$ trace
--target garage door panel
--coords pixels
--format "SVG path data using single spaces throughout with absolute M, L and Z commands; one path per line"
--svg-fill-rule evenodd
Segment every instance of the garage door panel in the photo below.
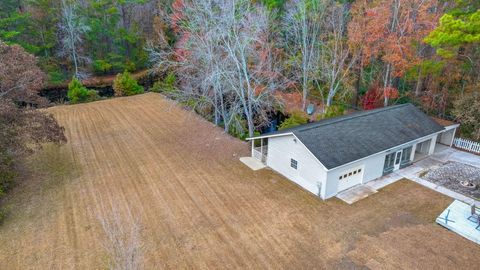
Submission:
M 358 168 L 349 169 L 342 172 L 339 177 L 338 182 L 338 187 L 337 192 L 339 192 L 354 186 L 362 183 L 363 175 L 363 167 L 356 167 Z

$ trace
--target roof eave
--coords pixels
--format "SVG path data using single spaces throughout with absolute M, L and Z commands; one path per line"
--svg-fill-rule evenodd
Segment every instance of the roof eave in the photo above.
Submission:
M 288 132 L 284 133 L 276 134 L 265 135 L 261 135 L 253 137 L 249 137 L 244 140 L 247 140 L 260 139 L 264 138 L 277 137 L 289 135 L 293 135 L 293 132 Z
M 444 126 L 444 131 L 446 131 L 457 128 L 461 125 L 457 123 L 456 124 L 448 125 L 449 126 Z

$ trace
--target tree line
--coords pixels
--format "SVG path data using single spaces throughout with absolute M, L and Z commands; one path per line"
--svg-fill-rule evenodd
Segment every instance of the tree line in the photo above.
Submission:
M 0 38 L 8 44 L 18 44 L 36 56 L 50 83 L 91 76 L 120 73 L 148 68 L 163 78 L 152 89 L 166 94 L 193 108 L 230 133 L 240 136 L 250 136 L 269 125 L 273 114 L 279 111 L 292 115 L 292 107 L 304 112 L 308 104 L 317 104 L 320 118 L 341 114 L 345 108 L 369 109 L 405 102 L 415 103 L 431 115 L 462 121 L 462 136 L 480 139 L 479 108 L 469 104 L 479 104 L 479 84 L 480 2 L 472 0 L 230 0 L 4 0 L 0 7 Z
M 363 0 L 351 1 L 317 0 L 260 1 L 174 0 L 170 17 L 164 18 L 162 32 L 172 31 L 176 43 L 161 42 L 147 48 L 155 70 L 175 74 L 179 88 L 178 98 L 186 99 L 216 123 L 236 133 L 246 130 L 249 136 L 269 123 L 269 114 L 286 103 L 285 97 L 296 100 L 303 112 L 309 103 L 321 104 L 321 118 L 344 112 L 342 108 L 358 108 L 369 109 L 412 101 L 433 115 L 462 121 L 462 135 L 479 139 L 479 106 L 466 108 L 465 104 L 478 104 L 478 75 L 480 30 L 479 25 L 480 3 L 476 1 L 401 0 Z
M 62 82 L 66 79 L 70 79 L 72 74 L 80 78 L 94 75 L 113 74 L 126 70 L 131 71 L 147 68 L 147 55 L 144 49 L 147 40 L 152 39 L 154 32 L 155 18 L 169 5 L 169 1 L 127 0 L 5 0 L 0 3 L 0 39 L 9 44 L 19 44 L 30 53 L 34 54 L 40 58 L 39 64 L 48 75 L 51 83 Z

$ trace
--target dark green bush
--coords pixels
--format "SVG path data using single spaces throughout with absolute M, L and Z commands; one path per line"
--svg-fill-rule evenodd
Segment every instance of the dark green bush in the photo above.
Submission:
M 129 96 L 143 93 L 144 92 L 144 88 L 138 84 L 138 82 L 132 77 L 128 71 L 126 71 L 121 74 L 119 73 L 116 77 L 113 84 L 113 88 L 115 93 L 115 96 Z
M 174 73 L 173 72 L 169 72 L 166 77 L 162 81 L 158 81 L 154 83 L 151 89 L 152 92 L 163 93 L 169 94 L 172 93 L 176 92 L 175 83 L 176 85 L 176 77 Z
M 114 66 L 105 60 L 95 60 L 93 63 L 93 68 L 95 73 L 101 75 L 101 74 L 105 74 L 111 71 L 113 67 Z
M 82 84 L 77 78 L 73 77 L 71 82 L 69 83 L 67 96 L 71 103 L 73 104 L 86 102 L 90 102 L 95 100 L 98 99 L 98 95 L 96 91 L 94 90 L 89 90 L 85 87 Z
M 129 60 L 128 59 L 125 63 L 124 67 L 126 71 L 133 72 L 137 69 L 135 62 Z
M 325 110 L 324 114 L 322 114 L 318 115 L 318 120 L 325 119 L 326 119 L 343 115 L 345 110 L 344 106 L 340 105 L 332 105 L 330 106 L 325 108 Z
M 58 71 L 50 71 L 52 72 L 48 72 L 48 81 L 50 84 L 57 85 L 62 83 L 65 81 L 65 77 L 64 74 Z
M 279 127 L 279 130 L 281 130 L 293 127 L 300 125 L 305 124 L 308 122 L 308 115 L 302 111 L 294 111 L 296 112 L 292 112 L 290 116 L 281 123 Z
M 52 57 L 48 57 L 46 58 L 41 58 L 40 62 L 42 70 L 43 70 L 47 73 L 48 83 L 48 84 L 53 85 L 58 85 L 63 83 L 69 79 L 69 75 L 65 72 L 63 71 L 61 66 L 59 62 L 55 59 Z

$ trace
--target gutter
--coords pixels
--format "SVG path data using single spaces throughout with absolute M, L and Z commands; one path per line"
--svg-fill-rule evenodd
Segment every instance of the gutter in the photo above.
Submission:
M 293 135 L 293 132 L 288 132 L 279 134 L 264 135 L 260 135 L 256 137 L 251 137 L 244 139 L 248 141 L 250 140 L 259 139 L 265 138 L 276 137 L 277 137 L 289 135 Z
M 264 138 L 277 137 L 289 135 L 293 135 L 297 141 L 299 141 L 307 150 L 322 167 L 324 167 L 327 172 L 346 166 L 356 162 L 361 161 L 374 156 L 378 155 L 382 153 L 387 153 L 393 149 L 398 148 L 416 142 L 421 141 L 426 138 L 433 135 L 437 135 L 446 131 L 456 128 L 458 128 L 460 124 L 455 124 L 446 127 L 442 130 L 416 139 L 390 148 L 370 155 L 350 162 L 344 164 L 328 169 L 301 141 L 293 132 L 284 133 L 280 134 L 276 134 L 254 137 L 246 138 L 247 141 L 255 139 L 260 139 Z

